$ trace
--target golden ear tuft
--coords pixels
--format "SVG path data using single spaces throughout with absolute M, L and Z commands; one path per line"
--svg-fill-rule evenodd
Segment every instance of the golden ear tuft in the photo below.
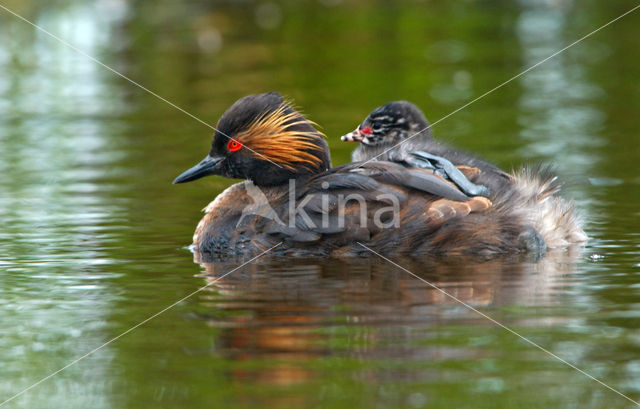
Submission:
M 323 159 L 318 155 L 312 152 L 325 149 L 321 141 L 326 136 L 314 128 L 316 124 L 308 120 L 298 112 L 292 109 L 287 103 L 283 103 L 276 109 L 260 116 L 254 120 L 242 131 L 238 133 L 235 137 L 257 154 L 286 168 L 292 170 L 301 166 L 313 171 L 318 169 L 323 164 Z M 295 129 L 299 125 L 309 125 L 305 130 Z

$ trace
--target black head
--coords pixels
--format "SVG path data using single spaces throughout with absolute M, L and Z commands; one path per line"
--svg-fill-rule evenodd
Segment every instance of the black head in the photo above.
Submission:
M 394 101 L 373 110 L 363 122 L 351 133 L 342 136 L 342 141 L 356 142 L 360 142 L 364 145 L 371 146 L 392 146 L 409 137 L 418 138 L 431 138 L 431 133 L 429 128 L 429 124 L 421 110 L 413 104 L 406 101 Z
M 290 179 L 322 172 L 331 167 L 328 145 L 320 132 L 315 129 L 312 123 L 294 109 L 276 92 L 245 96 L 232 105 L 223 115 L 217 125 L 209 155 L 202 161 L 176 178 L 173 183 L 183 183 L 213 174 L 233 178 L 248 179 L 261 186 L 280 185 Z

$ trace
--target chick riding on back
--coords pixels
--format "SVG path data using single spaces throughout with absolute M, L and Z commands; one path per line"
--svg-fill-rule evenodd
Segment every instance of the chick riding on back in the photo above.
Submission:
M 276 245 L 275 254 L 334 256 L 371 255 L 360 243 L 379 253 L 420 255 L 467 254 L 491 255 L 524 252 L 544 253 L 545 247 L 540 235 L 523 218 L 506 216 L 493 206 L 491 201 L 483 197 L 469 197 L 455 185 L 426 169 L 409 168 L 390 161 L 355 162 L 331 169 L 328 147 L 321 133 L 276 92 L 242 97 L 226 111 L 218 123 L 209 154 L 202 162 L 177 177 L 174 183 L 184 183 L 210 174 L 247 180 L 229 187 L 210 203 L 194 234 L 194 246 L 197 252 L 215 256 L 257 254 Z
M 374 109 L 354 131 L 342 136 L 342 141 L 361 142 L 352 154 L 353 160 L 362 161 L 388 160 L 410 167 L 419 167 L 433 170 L 455 183 L 465 194 L 486 196 L 492 200 L 495 208 L 506 214 L 525 219 L 542 235 L 548 247 L 555 248 L 586 241 L 587 237 L 582 228 L 582 223 L 571 201 L 563 198 L 558 194 L 561 186 L 549 168 L 537 167 L 524 167 L 511 175 L 493 165 L 464 152 L 449 147 L 437 141 L 432 137 L 430 126 L 421 110 L 416 106 L 406 101 L 394 101 Z

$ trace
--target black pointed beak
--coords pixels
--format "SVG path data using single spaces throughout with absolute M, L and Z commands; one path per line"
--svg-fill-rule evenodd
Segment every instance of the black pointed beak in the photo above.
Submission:
M 179 175 L 173 182 L 173 184 L 176 184 L 188 182 L 201 178 L 205 176 L 214 174 L 218 173 L 218 164 L 225 158 L 221 157 L 213 157 L 209 155 L 198 164 Z

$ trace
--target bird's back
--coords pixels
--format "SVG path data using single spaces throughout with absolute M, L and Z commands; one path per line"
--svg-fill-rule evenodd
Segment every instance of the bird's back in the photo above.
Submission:
M 482 197 L 463 199 L 454 195 L 455 186 L 449 184 L 453 191 L 439 191 L 440 185 L 433 187 L 431 178 L 437 178 L 425 170 L 408 170 L 386 161 L 364 165 L 352 164 L 297 182 L 297 186 L 257 187 L 248 181 L 231 186 L 210 204 L 194 235 L 194 244 L 198 252 L 223 255 L 254 254 L 277 245 L 275 254 L 330 256 L 349 256 L 370 254 L 368 249 L 387 255 L 406 254 L 415 256 L 426 255 L 476 254 L 487 256 L 509 253 L 527 252 L 544 253 L 544 243 L 524 218 L 502 214 L 489 199 Z M 440 194 L 433 194 L 435 188 Z

